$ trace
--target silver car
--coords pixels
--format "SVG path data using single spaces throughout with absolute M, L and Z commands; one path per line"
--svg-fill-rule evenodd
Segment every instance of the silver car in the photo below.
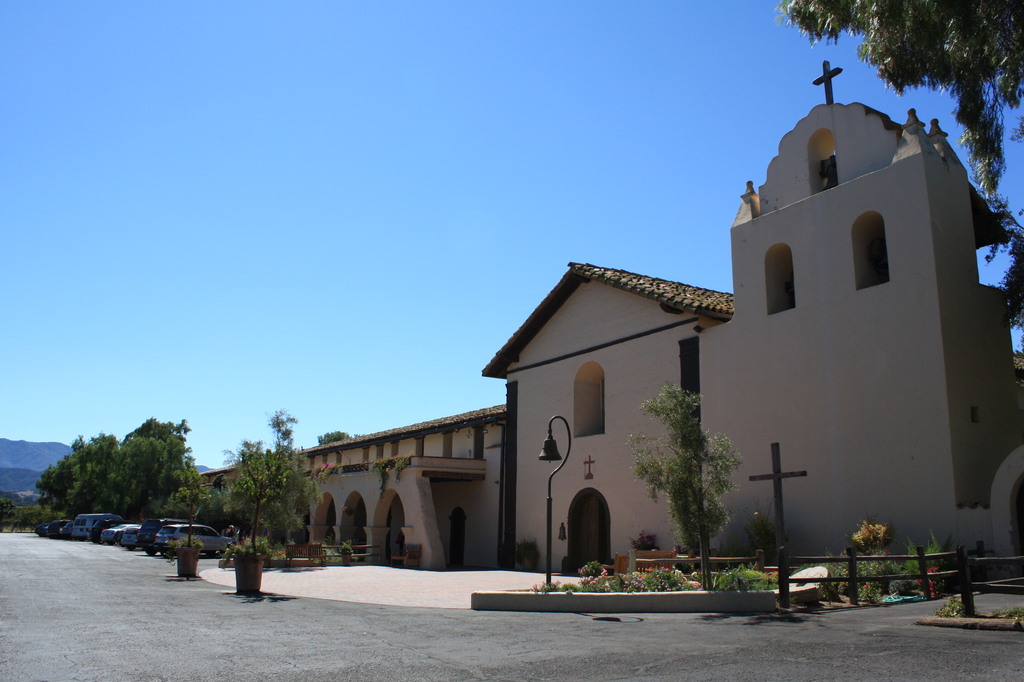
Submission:
M 135 524 L 131 527 L 127 528 L 121 537 L 120 542 L 122 546 L 130 551 L 135 549 L 136 547 L 137 538 L 140 526 Z
M 234 539 L 223 536 L 219 532 L 208 526 L 193 524 L 192 529 L 192 536 L 202 541 L 203 545 L 201 553 L 210 556 L 216 556 L 223 552 L 226 548 L 234 543 Z M 173 540 L 182 540 L 188 537 L 188 524 L 175 524 L 165 526 L 158 531 L 154 539 L 154 544 L 158 553 L 163 553 L 166 549 L 169 542 Z
M 103 530 L 100 535 L 100 543 L 105 544 L 112 545 L 116 544 L 119 539 L 127 529 L 133 527 L 137 528 L 138 524 L 119 524 Z

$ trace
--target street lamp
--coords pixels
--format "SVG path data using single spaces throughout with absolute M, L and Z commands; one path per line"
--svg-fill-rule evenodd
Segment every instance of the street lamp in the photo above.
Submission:
M 552 479 L 565 464 L 571 451 L 571 445 L 572 439 L 570 426 L 565 418 L 559 415 L 555 415 L 549 420 L 547 436 L 543 444 L 542 451 L 538 458 L 540 461 L 551 462 L 562 460 L 560 465 L 548 476 L 546 509 L 546 584 L 551 584 L 552 526 Z M 560 454 L 552 433 L 552 425 L 556 419 L 561 420 L 565 425 L 567 431 L 568 443 L 566 454 L 564 460 Z

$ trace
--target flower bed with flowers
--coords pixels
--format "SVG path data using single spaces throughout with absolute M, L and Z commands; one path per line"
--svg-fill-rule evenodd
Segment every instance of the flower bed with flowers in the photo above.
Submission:
M 637 593 L 699 591 L 703 589 L 698 574 L 688 574 L 681 571 L 667 568 L 655 568 L 649 571 L 637 572 L 620 575 L 609 575 L 598 562 L 592 562 L 579 569 L 580 579 L 578 583 L 544 583 L 533 586 L 530 591 L 541 593 L 559 592 L 578 593 Z M 777 588 L 777 577 L 748 568 L 741 567 L 715 574 L 713 590 L 725 591 L 770 590 Z

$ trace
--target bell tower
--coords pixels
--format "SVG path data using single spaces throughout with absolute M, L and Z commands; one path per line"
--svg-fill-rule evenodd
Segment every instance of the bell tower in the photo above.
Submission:
M 862 104 L 830 104 L 817 106 L 782 139 L 760 188 L 748 183 L 731 230 L 735 307 L 734 319 L 703 334 L 707 367 L 704 406 L 708 429 L 729 435 L 745 458 L 738 482 L 762 469 L 769 443 L 782 443 L 788 466 L 807 470 L 811 488 L 787 501 L 787 524 L 807 523 L 800 533 L 814 547 L 836 547 L 837 537 L 814 538 L 811 520 L 826 528 L 851 528 L 869 514 L 896 524 L 898 535 L 926 539 L 930 533 L 983 538 L 992 534 L 986 516 L 993 476 L 1002 459 L 1021 441 L 1010 344 L 1000 291 L 978 283 L 976 250 L 993 242 L 991 213 L 969 183 L 966 172 L 934 119 L 928 132 L 911 109 L 904 125 Z

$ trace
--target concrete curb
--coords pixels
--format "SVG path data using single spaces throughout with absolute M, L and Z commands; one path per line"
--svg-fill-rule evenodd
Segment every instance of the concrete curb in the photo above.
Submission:
M 776 594 L 771 591 L 733 591 L 709 592 L 701 591 L 642 593 L 569 593 L 562 592 L 538 593 L 529 591 L 483 591 L 472 593 L 470 607 L 474 610 L 507 611 L 612 613 L 737 613 L 774 612 L 776 608 Z
M 1024 626 L 1018 621 L 1008 618 L 947 618 L 933 616 L 919 619 L 915 624 L 928 626 L 991 631 L 1011 631 L 1024 632 Z

